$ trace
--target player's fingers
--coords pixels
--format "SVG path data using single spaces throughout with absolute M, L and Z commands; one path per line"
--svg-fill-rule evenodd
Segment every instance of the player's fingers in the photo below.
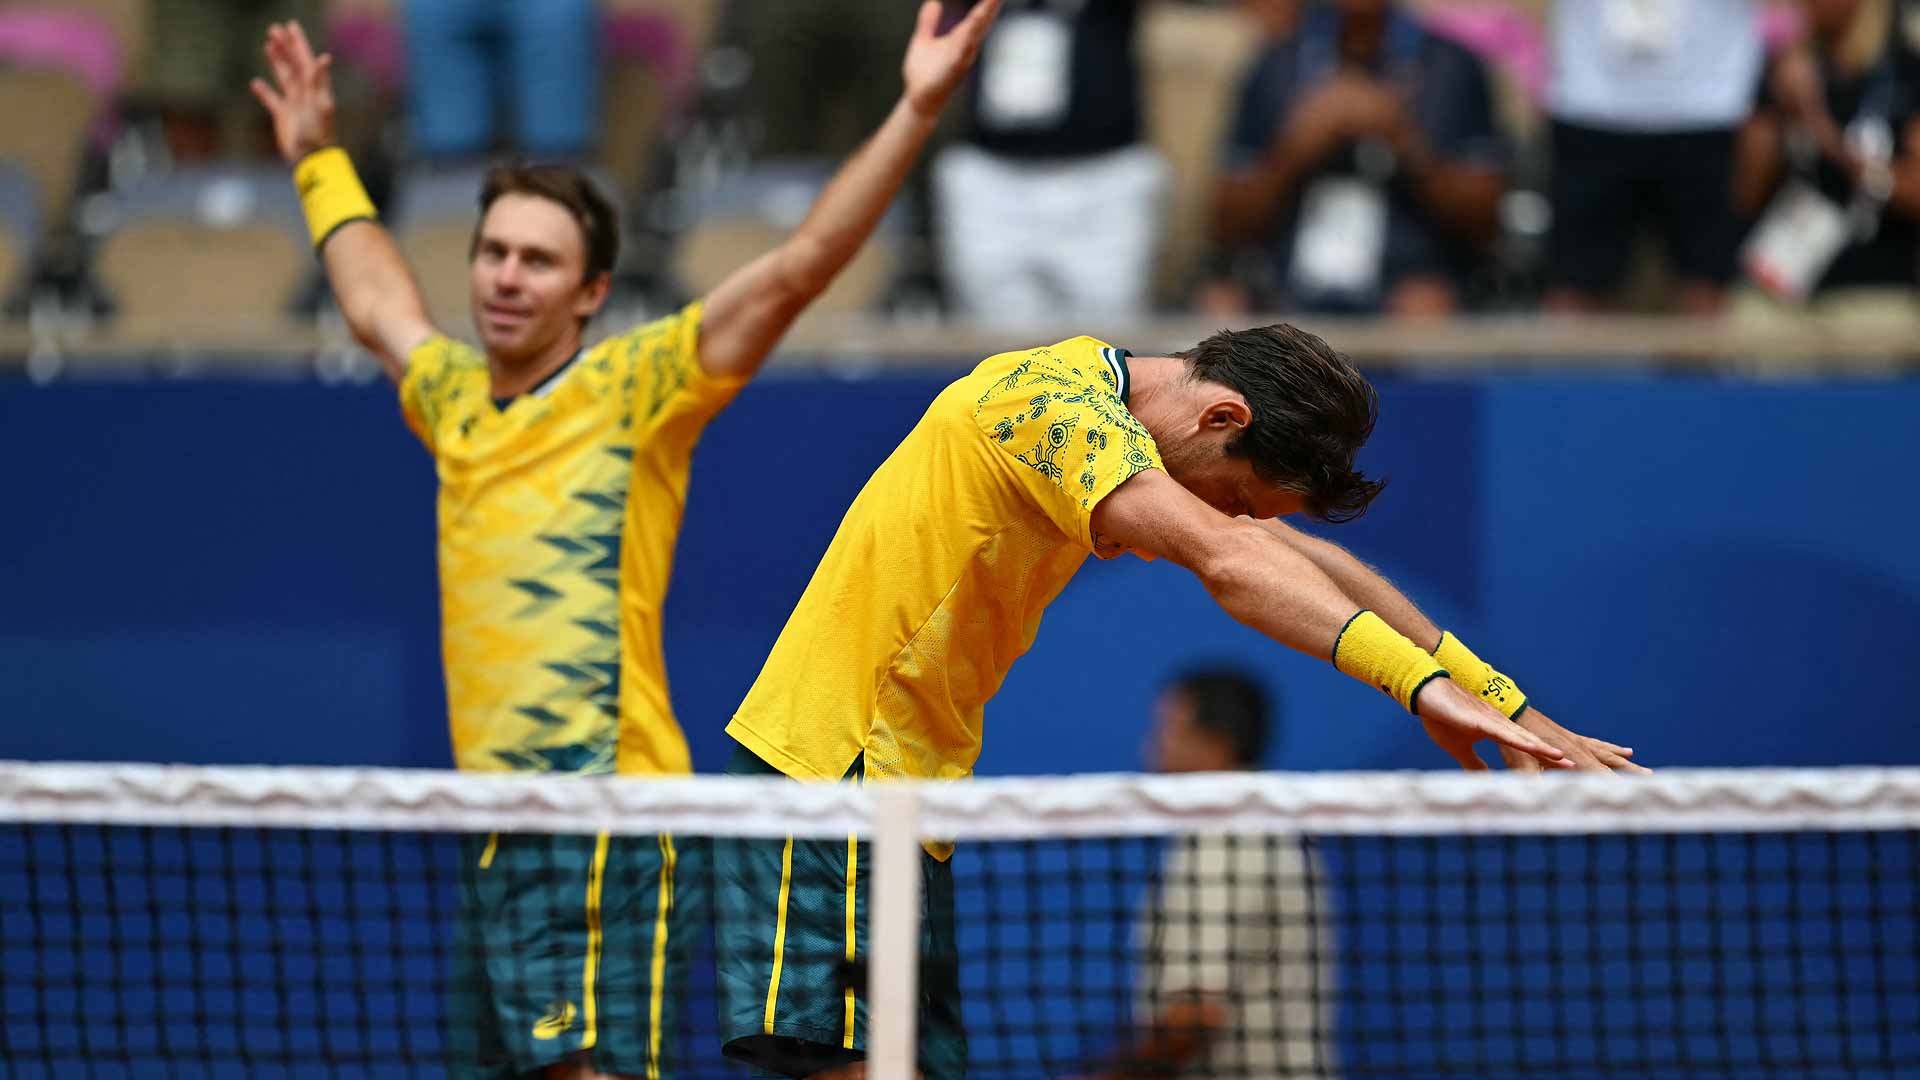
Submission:
M 1620 746 L 1600 739 L 1589 737 L 1583 737 L 1585 743 L 1597 753 L 1606 753 L 1629 759 L 1634 753 L 1633 748 Z
M 1573 767 L 1573 763 L 1567 760 L 1563 752 L 1514 724 L 1504 723 L 1479 725 L 1483 735 L 1512 748 L 1531 755 L 1553 767 Z
M 924 0 L 917 15 L 914 36 L 916 40 L 935 36 L 943 5 L 941 0 Z
M 253 95 L 270 114 L 277 117 L 284 107 L 284 99 L 262 79 L 256 78 L 249 81 L 249 88 Z
M 1618 755 L 1602 754 L 1601 759 L 1613 772 L 1620 773 L 1651 774 L 1653 770 Z
M 1471 744 L 1455 746 L 1448 746 L 1448 752 L 1465 771 L 1488 771 L 1488 765 L 1474 753 Z
M 1544 770 L 1544 766 L 1535 758 L 1528 754 L 1515 751 L 1502 747 L 1501 752 L 1503 763 L 1510 772 L 1530 774 L 1541 774 Z
M 969 46 L 977 46 L 983 39 L 990 25 L 1000 9 L 1002 0 L 979 0 L 959 27 L 965 32 Z
M 266 58 L 277 88 L 284 94 L 295 92 L 299 85 L 297 66 L 289 49 L 285 37 L 282 35 L 269 42 L 266 51 Z
M 289 31 L 295 52 L 304 66 L 313 63 L 314 53 L 311 44 L 302 26 L 296 21 L 288 21 Z

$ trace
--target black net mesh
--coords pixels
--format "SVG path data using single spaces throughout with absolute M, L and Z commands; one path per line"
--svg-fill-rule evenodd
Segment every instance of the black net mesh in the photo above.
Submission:
M 962 843 L 950 864 L 950 923 L 934 911 L 922 984 L 932 995 L 957 982 L 966 1077 L 1920 1077 L 1920 832 L 1894 831 L 1784 833 L 1106 838 Z M 552 838 L 274 828 L 186 828 L 0 823 L 0 1073 L 10 1076 L 463 1076 L 496 1052 L 503 1023 L 523 1045 L 564 1047 L 591 1023 L 617 1071 L 687 1077 L 750 1075 L 723 1055 L 711 911 L 732 883 L 689 838 L 676 841 L 671 913 L 659 901 L 660 837 Z M 831 1019 L 868 962 L 862 935 L 851 963 L 834 920 L 866 917 L 866 898 L 790 896 L 790 915 L 744 951 L 783 949 L 783 984 L 768 1007 L 784 1018 L 822 997 Z M 515 868 L 517 885 L 487 901 L 492 926 L 474 924 L 474 871 L 482 864 Z M 603 1000 L 586 1016 L 581 957 L 590 951 Z M 614 983 L 658 979 L 661 991 L 616 1005 Z M 646 934 L 672 914 L 678 938 L 668 951 Z M 580 926 L 594 941 L 553 940 L 556 926 Z M 863 844 L 853 853 L 859 889 L 872 866 Z M 950 1044 L 928 1075 L 956 1075 Z M 493 1001 L 505 995 L 525 1004 L 503 1021 Z M 573 885 L 599 875 L 597 903 Z M 618 868 L 627 857 L 643 871 L 627 880 Z

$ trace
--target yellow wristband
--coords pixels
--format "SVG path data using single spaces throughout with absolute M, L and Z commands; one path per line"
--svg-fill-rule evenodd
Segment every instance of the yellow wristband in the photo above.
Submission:
M 320 249 L 337 229 L 352 221 L 376 219 L 376 210 L 359 179 L 346 152 L 338 147 L 327 147 L 305 156 L 295 167 L 294 180 L 315 248 Z
M 1332 659 L 1337 669 L 1386 692 L 1410 712 L 1417 715 L 1414 700 L 1421 688 L 1434 678 L 1446 677 L 1448 673 L 1434 658 L 1395 630 L 1371 610 L 1363 609 L 1350 619 L 1335 642 Z
M 1510 719 L 1515 719 L 1527 706 L 1527 697 L 1512 680 L 1483 661 L 1449 631 L 1444 633 L 1433 653 L 1434 658 L 1447 669 L 1453 681 L 1465 689 L 1476 694 Z

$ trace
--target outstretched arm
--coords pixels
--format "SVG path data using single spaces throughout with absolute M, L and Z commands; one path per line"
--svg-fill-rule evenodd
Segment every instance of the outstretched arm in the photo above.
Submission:
M 341 199 L 366 200 L 351 169 L 335 146 L 329 54 L 315 55 L 300 25 L 290 22 L 270 26 L 264 47 L 274 84 L 255 78 L 249 88 L 272 118 L 278 148 L 288 164 L 295 167 L 302 198 L 336 301 L 355 339 L 376 356 L 387 374 L 396 381 L 404 376 L 407 354 L 435 333 L 418 287 L 391 236 L 369 214 L 333 221 Z M 339 155 L 338 161 L 316 158 L 322 152 Z
M 1443 632 L 1380 573 L 1335 543 L 1300 531 L 1273 519 L 1256 524 L 1310 561 L 1359 604 L 1376 612 L 1394 629 L 1430 652 L 1438 651 Z M 1534 703 L 1528 702 L 1514 718 L 1515 722 L 1565 752 L 1578 765 L 1587 770 L 1651 771 L 1628 760 L 1633 751 L 1602 740 L 1577 735 L 1545 716 Z M 1533 758 L 1503 753 L 1511 767 L 1524 771 L 1534 768 Z M 1457 679 L 1467 673 L 1453 671 Z
M 1096 505 L 1091 520 L 1096 535 L 1139 552 L 1169 559 L 1195 573 L 1222 608 L 1239 621 L 1296 650 L 1333 662 L 1344 672 L 1394 693 L 1422 722 L 1430 737 L 1467 770 L 1487 768 L 1472 751 L 1475 743 L 1485 739 L 1558 766 L 1566 756 L 1447 679 L 1431 677 L 1440 670 L 1418 646 L 1377 621 L 1369 642 L 1348 644 L 1352 629 L 1363 625 L 1362 607 L 1307 557 L 1249 519 L 1231 519 L 1214 510 L 1159 470 L 1147 470 L 1128 479 Z
M 927 0 L 921 8 L 916 29 L 903 63 L 904 93 L 883 124 L 836 174 L 797 229 L 783 244 L 730 275 L 705 299 L 698 358 L 703 369 L 714 376 L 749 376 L 755 373 L 798 315 L 830 285 L 870 236 L 935 128 L 940 112 L 974 61 L 1001 0 L 982 0 L 947 34 L 936 33 L 942 5 L 938 0 Z

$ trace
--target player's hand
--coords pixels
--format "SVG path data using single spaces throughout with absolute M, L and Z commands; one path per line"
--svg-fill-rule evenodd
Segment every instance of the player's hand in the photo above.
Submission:
M 309 154 L 334 143 L 334 100 L 330 75 L 332 60 L 330 53 L 316 56 L 303 29 L 292 21 L 269 26 L 264 49 L 274 83 L 258 78 L 251 80 L 249 89 L 271 116 L 277 148 L 288 164 L 295 164 Z
M 937 116 L 975 61 L 991 24 L 1001 7 L 1001 0 L 979 0 L 962 19 L 944 34 L 937 33 L 942 7 L 941 0 L 925 0 L 920 9 L 915 31 L 904 60 L 902 70 L 906 101 L 920 115 L 930 118 Z
M 1559 725 L 1530 703 L 1517 722 L 1522 728 L 1563 751 L 1580 771 L 1612 773 L 1651 773 L 1651 769 L 1631 761 L 1632 750 L 1606 741 L 1579 735 Z M 1501 757 L 1510 771 L 1533 773 L 1543 771 L 1540 762 L 1531 756 L 1501 747 Z
M 1416 710 L 1429 737 L 1468 771 L 1485 771 L 1489 766 L 1474 753 L 1474 744 L 1484 740 L 1495 741 L 1504 751 L 1509 749 L 1538 760 L 1544 767 L 1558 769 L 1575 767 L 1562 751 L 1511 721 L 1500 712 L 1446 678 L 1436 678 L 1427 682 L 1415 698 Z

